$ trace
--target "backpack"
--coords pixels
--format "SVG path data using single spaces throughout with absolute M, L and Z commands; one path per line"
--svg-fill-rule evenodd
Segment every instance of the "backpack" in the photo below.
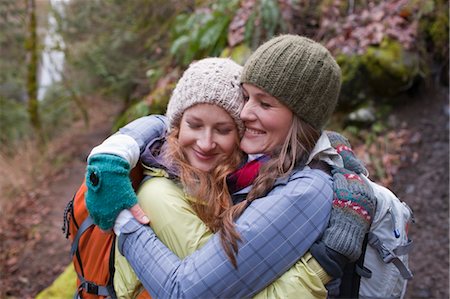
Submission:
M 413 246 L 412 242 L 408 237 L 408 229 L 410 224 L 415 222 L 413 212 L 407 204 L 401 201 L 389 189 L 374 182 L 362 174 L 361 176 L 372 188 L 377 201 L 377 205 L 375 215 L 369 231 L 364 240 L 362 255 L 358 261 L 349 265 L 344 271 L 341 286 L 341 293 L 339 297 L 346 298 L 403 298 L 405 293 L 408 280 L 412 279 L 413 275 L 408 266 L 408 256 Z
M 77 276 L 77 287 L 74 298 L 86 298 L 90 299 L 117 298 L 115 292 L 113 284 L 114 279 L 115 243 L 116 238 L 113 232 L 105 232 L 95 225 L 87 210 L 85 202 L 85 195 L 87 188 L 84 180 L 72 199 L 67 205 L 64 214 L 64 221 L 63 230 L 66 236 L 71 242 L 71 253 L 72 259 Z M 142 170 L 139 166 L 133 169 L 130 176 L 135 190 L 142 179 Z M 139 294 L 138 298 L 151 298 L 145 290 Z
M 360 298 L 375 297 L 388 298 L 403 298 L 405 293 L 408 280 L 412 279 L 413 275 L 408 266 L 408 256 L 413 246 L 412 242 L 408 237 L 408 229 L 410 224 L 415 222 L 413 213 L 411 209 L 406 203 L 401 201 L 388 189 L 371 181 L 363 176 L 373 189 L 377 202 L 377 208 L 368 236 L 368 243 L 364 258 L 364 268 L 371 270 L 371 277 L 361 276 L 360 291 Z

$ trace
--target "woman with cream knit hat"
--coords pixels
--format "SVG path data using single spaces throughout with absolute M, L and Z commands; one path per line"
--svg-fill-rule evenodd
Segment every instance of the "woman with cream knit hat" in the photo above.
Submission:
M 232 242 L 231 236 L 234 231 L 223 221 L 217 221 L 226 210 L 231 208 L 232 202 L 227 186 L 227 175 L 236 168 L 242 157 L 239 147 L 239 138 L 243 133 L 243 125 L 239 115 L 244 103 L 239 83 L 242 68 L 229 59 L 207 58 L 191 64 L 178 82 L 169 102 L 166 115 L 169 123 L 170 132 L 166 138 L 166 143 L 162 144 L 159 138 L 149 144 L 141 157 L 143 161 L 144 174 L 152 178 L 142 184 L 138 192 L 138 200 L 146 215 L 152 219 L 151 226 L 158 237 L 166 246 L 180 258 L 185 257 L 201 247 L 211 238 L 213 233 L 220 231 L 222 242 Z M 326 296 L 326 291 L 320 275 L 323 271 L 317 264 L 313 264 L 310 253 L 295 264 L 293 267 L 272 284 L 257 294 L 254 298 L 268 298 L 272 297 L 285 298 L 301 296 L 303 298 L 322 298 Z M 144 290 L 125 258 L 116 251 L 115 262 L 114 288 L 118 298 L 139 298 Z M 228 251 L 230 261 L 235 261 L 234 251 Z M 180 179 L 185 192 L 175 183 Z
M 336 104 L 339 92 L 341 76 L 339 67 L 326 49 L 318 43 L 303 37 L 285 35 L 271 40 L 260 47 L 245 64 L 241 81 L 246 101 L 240 116 L 246 128 L 240 146 L 249 155 L 249 162 L 238 171 L 228 176 L 228 186 L 233 194 L 234 206 L 224 211 L 219 219 L 228 229 L 219 231 L 199 250 L 183 259 L 176 257 L 156 238 L 153 230 L 140 224 L 123 212 L 116 222 L 115 230 L 119 237 L 119 249 L 127 258 L 146 288 L 157 297 L 246 297 L 254 295 L 288 269 L 310 249 L 326 227 L 330 215 L 333 196 L 333 182 L 329 172 L 307 167 L 320 159 L 340 165 L 336 152 L 330 154 L 331 144 L 322 131 Z M 359 217 L 353 214 L 346 215 L 345 207 L 338 210 L 333 207 L 333 214 L 341 212 L 344 222 L 333 221 L 324 233 L 325 246 L 350 259 L 360 253 L 360 235 L 366 228 L 374 207 L 370 200 L 370 191 L 366 187 L 347 184 L 348 193 L 359 192 L 368 198 L 364 204 L 354 202 L 364 209 L 366 217 Z M 129 208 L 136 203 L 135 196 L 130 192 L 123 192 L 118 200 L 108 197 L 91 187 L 88 191 L 87 202 L 89 210 L 99 224 L 109 217 L 101 214 L 98 207 L 105 204 Z M 146 141 L 149 133 L 131 129 L 125 133 L 134 140 L 134 150 L 130 150 L 131 146 L 122 151 L 116 147 L 113 152 L 133 164 L 131 159 Z M 103 182 L 108 182 L 111 172 L 103 172 L 102 160 L 108 151 L 107 141 L 101 150 L 94 150 L 89 160 L 89 166 L 96 168 Z M 333 178 L 344 177 L 348 170 L 342 169 Z

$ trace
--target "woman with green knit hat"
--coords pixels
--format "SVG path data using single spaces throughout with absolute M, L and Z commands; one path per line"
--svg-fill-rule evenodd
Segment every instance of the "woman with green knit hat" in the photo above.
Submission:
M 361 252 L 362 238 L 369 225 L 374 208 L 371 190 L 358 181 L 349 179 L 350 170 L 334 167 L 332 180 L 328 165 L 344 166 L 337 153 L 331 146 L 330 140 L 322 130 L 334 109 L 338 98 L 341 78 L 340 69 L 328 51 L 321 45 L 304 37 L 285 35 L 272 39 L 258 48 L 245 64 L 241 82 L 246 102 L 240 116 L 246 128 L 239 147 L 250 155 L 246 164 L 227 178 L 234 205 L 223 213 L 220 219 L 227 222 L 236 233 L 230 242 L 221 243 L 220 232 L 215 235 L 199 250 L 183 259 L 177 257 L 155 237 L 153 230 L 140 224 L 126 211 L 122 212 L 116 221 L 114 229 L 119 236 L 119 249 L 126 257 L 147 290 L 156 297 L 252 297 L 287 270 L 310 249 L 318 253 L 317 260 L 330 275 L 337 278 L 341 263 L 357 258 Z M 134 150 L 129 146 L 114 145 L 112 150 L 108 140 L 91 154 L 89 165 L 101 179 L 106 189 L 110 176 L 116 176 L 115 185 L 120 172 L 102 172 L 102 159 L 111 154 L 120 156 L 133 166 L 137 153 L 153 136 L 148 136 L 144 128 L 135 123 L 121 132 L 135 140 Z M 89 208 L 102 202 L 109 207 L 130 208 L 137 202 L 125 175 L 121 183 L 127 192 L 106 198 L 105 194 L 96 190 L 88 190 L 87 205 L 99 224 L 106 228 L 111 218 L 115 218 L 115 209 L 105 212 Z M 333 198 L 333 182 L 337 186 L 355 197 Z M 224 252 L 235 253 L 235 268 Z M 329 226 L 325 229 L 327 225 L 332 201 L 333 207 Z M 322 240 L 317 241 L 324 229 Z
M 233 204 L 226 183 L 227 174 L 236 169 L 242 157 L 239 147 L 239 137 L 243 132 L 243 125 L 239 115 L 243 105 L 243 95 L 240 89 L 239 82 L 242 67 L 229 59 L 221 58 L 206 58 L 191 64 L 178 82 L 169 102 L 166 114 L 170 130 L 163 144 L 159 138 L 148 145 L 141 157 L 145 175 L 152 177 L 141 184 L 137 193 L 139 204 L 152 221 L 151 226 L 157 236 L 173 253 L 182 258 L 200 248 L 212 237 L 213 233 L 220 231 L 221 243 L 233 242 L 236 235 L 234 227 L 225 221 L 217 221 L 221 214 Z M 317 264 L 313 264 L 309 253 L 273 283 L 257 294 L 254 298 L 287 298 L 291 297 L 314 298 L 322 298 L 326 296 L 326 291 L 321 278 L 324 272 Z M 126 259 L 116 251 L 115 262 L 114 289 L 118 298 L 141 298 L 142 287 Z M 230 250 L 226 253 L 231 262 L 235 261 L 234 252 Z

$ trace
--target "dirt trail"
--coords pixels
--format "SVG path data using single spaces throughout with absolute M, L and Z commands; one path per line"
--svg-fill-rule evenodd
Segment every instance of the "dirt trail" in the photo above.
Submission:
M 49 185 L 47 192 L 37 195 L 33 201 L 26 200 L 27 204 L 26 209 L 19 209 L 17 217 L 35 218 L 38 223 L 29 230 L 24 240 L 13 240 L 27 242 L 27 245 L 19 249 L 9 264 L 4 265 L 4 271 L 0 278 L 0 298 L 32 298 L 41 290 L 48 286 L 62 271 L 71 262 L 69 241 L 65 239 L 62 230 L 64 208 L 73 196 L 83 179 L 86 165 L 86 159 L 92 147 L 98 144 L 110 134 L 111 122 L 101 122 L 91 126 L 91 130 L 86 133 L 79 133 L 70 137 L 70 145 L 71 161 L 62 172 L 55 177 Z M 11 233 L 12 238 L 24 238 L 17 228 L 17 234 Z M 9 223 L 9 229 L 14 230 L 14 224 Z M 7 250 L 14 250 L 7 245 Z
M 407 159 L 402 161 L 402 167 L 395 177 L 393 189 L 401 199 L 409 204 L 414 211 L 416 222 L 411 228 L 410 235 L 415 245 L 410 258 L 411 268 L 415 276 L 408 286 L 407 298 L 449 298 L 449 142 L 449 116 L 450 112 L 448 88 L 442 88 L 422 95 L 395 112 L 399 121 L 405 125 L 417 138 L 410 143 L 406 149 L 411 153 L 416 153 L 417 161 Z

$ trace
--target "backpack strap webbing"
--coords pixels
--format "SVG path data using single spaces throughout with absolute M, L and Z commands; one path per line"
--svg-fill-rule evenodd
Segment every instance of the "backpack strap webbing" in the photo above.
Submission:
M 383 262 L 388 263 L 392 263 L 396 266 L 403 278 L 408 280 L 412 279 L 413 275 L 412 273 L 399 257 L 400 255 L 404 255 L 408 253 L 413 248 L 412 241 L 410 241 L 405 245 L 403 246 L 399 246 L 396 248 L 391 250 L 387 248 L 379 238 L 373 233 L 369 231 L 369 243 L 378 253 Z
M 83 221 L 83 222 L 80 226 L 73 241 L 71 248 L 71 252 L 70 252 L 72 256 L 74 255 L 78 248 L 79 242 L 82 235 L 90 226 L 94 225 L 93 219 L 89 216 Z
M 79 255 L 78 247 L 79 241 L 83 233 L 92 226 L 95 225 L 92 218 L 89 215 L 82 223 L 79 228 L 72 244 L 71 251 L 72 256 L 76 254 L 81 270 L 82 274 L 77 273 L 78 278 L 80 282 L 77 288 L 74 298 L 81 298 L 81 294 L 83 290 L 88 293 L 91 294 L 108 297 L 112 299 L 117 299 L 113 284 L 114 279 L 115 265 L 115 241 L 113 240 L 111 247 L 110 253 L 109 264 L 109 273 L 110 273 L 107 285 L 99 285 L 93 282 L 87 280 L 83 277 L 84 273 L 82 264 L 81 259 Z
M 114 284 L 115 264 L 115 251 L 116 241 L 116 237 L 115 235 L 112 244 L 110 253 L 109 264 L 109 279 L 106 287 L 108 291 L 108 292 L 112 299 L 116 299 L 117 298 L 116 293 L 114 288 Z
M 371 275 L 370 271 L 364 267 L 364 259 L 367 246 L 368 242 L 368 235 L 366 234 L 364 239 L 362 248 L 362 252 L 358 260 L 352 263 L 348 263 L 345 267 L 343 271 L 343 275 L 341 279 L 341 284 L 339 290 L 339 294 L 336 298 L 349 298 L 347 299 L 359 298 L 359 292 L 361 275 L 365 277 Z

